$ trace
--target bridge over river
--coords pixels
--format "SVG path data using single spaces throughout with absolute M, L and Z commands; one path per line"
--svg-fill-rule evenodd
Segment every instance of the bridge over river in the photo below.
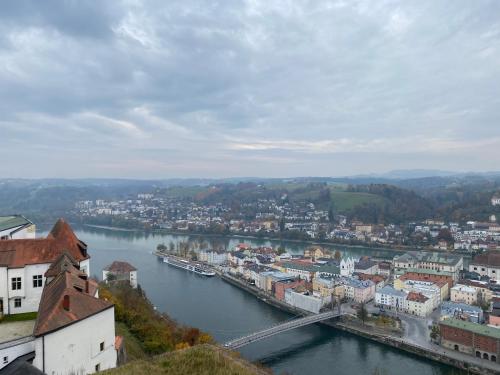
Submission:
M 326 312 L 295 319 L 294 320 L 279 324 L 245 336 L 235 339 L 224 344 L 224 347 L 231 349 L 237 349 L 257 341 L 259 341 L 277 334 L 297 328 L 316 323 L 326 320 L 338 317 L 343 314 L 339 311 L 335 311 L 331 310 Z

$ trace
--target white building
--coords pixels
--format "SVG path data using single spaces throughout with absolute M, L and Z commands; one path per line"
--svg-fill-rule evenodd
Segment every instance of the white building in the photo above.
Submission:
M 116 367 L 117 359 L 117 351 L 115 347 L 115 332 L 114 307 L 112 303 L 98 298 L 97 285 L 71 263 L 68 258 L 63 258 L 48 270 L 47 283 L 44 288 L 34 329 L 35 345 L 35 357 L 33 365 L 47 374 L 88 374 Z
M 38 239 L 20 239 L 0 240 L 0 314 L 13 314 L 37 311 L 45 280 L 45 273 L 49 267 L 63 252 L 67 251 L 73 259 L 85 273 L 89 274 L 89 257 L 87 253 L 87 245 L 76 237 L 71 228 L 65 221 L 59 220 L 46 238 Z
M 358 279 L 352 278 L 346 278 L 343 280 L 345 291 L 345 297 L 358 303 L 365 303 L 371 300 L 375 297 L 375 284 L 370 280 L 366 280 L 362 281 Z
M 500 251 L 490 250 L 476 256 L 470 264 L 469 267 L 469 271 L 478 273 L 482 276 L 487 276 L 497 281 L 500 281 Z
M 491 203 L 493 206 L 497 206 L 500 205 L 500 196 L 495 196 L 491 198 Z
M 459 278 L 460 270 L 463 270 L 463 257 L 451 254 L 435 252 L 416 252 L 412 251 L 404 254 L 395 256 L 393 260 L 395 275 L 402 275 L 410 269 L 422 269 L 450 273 L 456 282 Z
M 123 261 L 115 261 L 104 269 L 102 275 L 103 280 L 107 282 L 116 281 L 127 281 L 131 287 L 136 288 L 138 284 L 137 273 L 137 269 L 128 263 Z
M 407 294 L 405 291 L 396 290 L 391 286 L 388 285 L 376 291 L 375 297 L 375 301 L 376 305 L 386 308 L 390 310 L 401 311 L 405 308 L 405 302 Z
M 207 250 L 201 250 L 198 255 L 199 259 L 201 262 L 205 262 L 209 264 L 216 265 L 222 264 L 228 260 L 228 255 L 225 251 Z
M 453 302 L 459 302 L 471 305 L 478 303 L 478 293 L 479 293 L 478 289 L 472 286 L 457 284 L 450 289 L 450 300 Z
M 29 239 L 35 238 L 36 232 L 36 226 L 30 221 L 24 217 L 19 215 L 13 216 L 6 216 L 0 217 L 0 240 L 21 239 Z
M 290 305 L 316 314 L 320 312 L 320 310 L 327 301 L 320 297 L 314 296 L 310 294 L 306 293 L 300 293 L 290 288 L 285 290 L 285 302 Z
M 432 303 L 431 299 L 420 293 L 415 292 L 411 292 L 406 296 L 405 302 L 404 311 L 409 314 L 418 316 L 425 317 L 432 313 L 433 309 Z
M 407 292 L 414 292 L 422 294 L 429 299 L 433 309 L 437 308 L 441 302 L 441 288 L 434 283 L 429 281 L 415 280 L 405 280 L 403 284 L 404 286 L 403 290 Z
M 354 259 L 350 258 L 345 258 L 341 259 L 340 266 L 340 270 L 341 276 L 346 276 L 344 277 L 352 276 L 354 272 L 355 267 L 355 263 Z

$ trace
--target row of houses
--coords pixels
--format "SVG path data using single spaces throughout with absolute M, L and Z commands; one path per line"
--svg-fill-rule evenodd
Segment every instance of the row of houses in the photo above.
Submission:
M 218 252 L 221 258 L 217 259 L 220 267 L 225 272 L 244 279 L 278 299 L 301 309 L 316 313 L 331 302 L 332 298 L 345 299 L 360 303 L 368 302 L 374 298 L 377 287 L 382 287 L 387 279 L 385 275 L 379 273 L 379 264 L 367 258 L 363 258 L 358 261 L 348 257 L 337 259 L 333 258 L 319 248 L 312 248 L 306 249 L 303 256 L 293 257 L 286 253 L 279 256 L 270 252 L 263 258 L 257 254 L 249 247 L 238 245 L 235 251 L 226 253 L 226 260 L 222 260 L 223 252 Z M 200 258 L 206 261 L 215 257 L 208 251 L 204 251 Z M 385 264 L 380 270 L 383 274 L 387 268 Z

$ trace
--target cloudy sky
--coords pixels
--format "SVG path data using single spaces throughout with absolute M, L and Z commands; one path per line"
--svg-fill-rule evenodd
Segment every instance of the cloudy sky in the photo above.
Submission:
M 335 176 L 389 171 L 393 169 L 500 170 L 500 0 L 399 1 L 383 0 L 280 0 L 215 1 L 205 0 L 112 1 L 12 0 L 0 4 L 0 152 L 2 177 L 122 177 L 145 178 L 256 176 Z

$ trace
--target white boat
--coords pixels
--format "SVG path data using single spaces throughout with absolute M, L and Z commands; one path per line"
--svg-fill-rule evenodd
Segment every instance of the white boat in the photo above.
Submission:
M 215 272 L 201 265 L 189 262 L 183 259 L 178 258 L 173 256 L 163 256 L 163 261 L 168 264 L 178 268 L 184 269 L 191 272 L 201 275 L 209 277 L 215 276 Z

